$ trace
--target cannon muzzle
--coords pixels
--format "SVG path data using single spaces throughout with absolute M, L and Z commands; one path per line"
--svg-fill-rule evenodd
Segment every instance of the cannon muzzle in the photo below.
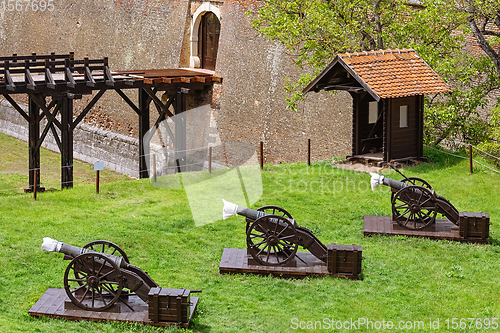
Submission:
M 65 254 L 74 257 L 86 253 L 101 253 L 96 251 L 79 247 L 74 246 L 52 239 L 48 237 L 44 237 L 41 249 L 48 252 L 57 252 Z M 116 263 L 118 267 L 125 268 L 131 266 L 121 257 L 109 254 L 103 253 L 102 254 L 107 257 L 115 263 Z
M 375 173 L 370 173 L 371 177 L 371 186 L 372 190 L 375 190 L 378 185 L 385 185 L 397 190 L 398 190 L 413 184 L 410 184 L 399 181 L 394 180 Z
M 261 217 L 264 216 L 269 215 L 267 213 L 239 206 L 233 203 L 223 200 L 224 205 L 223 210 L 223 219 L 226 219 L 234 215 L 239 215 L 244 216 L 252 220 L 256 220 Z

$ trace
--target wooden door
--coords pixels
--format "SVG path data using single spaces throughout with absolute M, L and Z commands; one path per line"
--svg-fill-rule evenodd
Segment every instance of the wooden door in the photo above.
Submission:
M 201 68 L 207 68 L 205 69 L 215 70 L 215 66 L 216 62 L 218 47 L 220 32 L 220 23 L 216 15 L 212 12 L 208 12 L 203 15 L 200 23 L 199 32 L 199 47 L 200 53 L 199 55 L 201 63 Z

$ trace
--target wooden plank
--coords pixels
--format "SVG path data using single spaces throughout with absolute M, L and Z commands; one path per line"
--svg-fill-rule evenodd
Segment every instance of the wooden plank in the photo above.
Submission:
M 236 256 L 236 257 L 234 260 L 234 267 L 237 269 L 243 269 L 244 267 L 248 267 L 248 262 L 246 256 L 247 255 L 238 255 L 240 256 Z
M 392 225 L 394 225 L 391 216 L 374 216 L 364 215 L 364 224 L 363 231 L 365 236 L 381 234 L 386 235 L 400 235 L 410 237 L 414 237 L 427 238 L 437 240 L 441 239 L 472 243 L 482 243 L 489 244 L 489 238 L 483 239 L 479 238 L 465 238 L 460 236 L 459 231 L 453 223 L 448 220 L 442 219 L 438 219 L 432 229 L 430 228 L 423 230 L 416 230 L 398 229 Z
M 174 77 L 176 78 L 172 78 L 172 83 L 189 83 L 191 82 L 191 78 L 187 77 Z
M 191 82 L 198 82 L 205 83 L 206 79 L 205 77 L 197 76 L 192 78 L 191 77 Z
M 147 308 L 147 304 L 135 296 L 138 299 L 132 303 L 139 305 L 137 307 L 138 311 L 133 312 L 125 306 L 121 304 L 121 313 L 105 311 L 88 311 L 75 307 L 76 310 L 71 310 L 65 309 L 65 301 L 69 301 L 64 289 L 59 289 L 49 288 L 28 312 L 31 316 L 45 316 L 75 320 L 109 321 L 130 322 L 158 326 L 167 326 L 176 325 L 187 328 L 192 317 L 199 299 L 198 297 L 191 297 L 191 302 L 190 311 L 187 317 L 188 322 L 176 323 L 178 322 L 164 322 L 154 323 L 149 320 Z M 173 290 L 181 291 L 181 289 L 170 289 Z
M 326 264 L 318 259 L 308 252 L 298 252 L 299 257 L 307 263 L 305 264 L 298 260 L 296 266 L 274 266 L 252 265 L 246 265 L 240 266 L 241 259 L 245 259 L 244 263 L 248 258 L 246 249 L 229 249 L 225 248 L 223 253 L 219 270 L 221 274 L 233 274 L 237 273 L 242 274 L 244 273 L 260 275 L 268 275 L 270 274 L 276 277 L 289 278 L 303 278 L 307 276 L 323 276 L 330 275 Z M 227 259 L 230 254 L 235 254 L 237 257 L 229 262 Z M 352 272 L 352 258 L 351 261 L 346 263 L 349 265 L 349 272 Z M 233 267 L 229 267 L 232 262 Z M 351 277 L 347 273 L 347 277 Z
M 47 307 L 45 304 L 50 300 L 50 296 L 52 293 L 52 289 L 54 288 L 49 288 L 42 296 L 32 307 L 28 312 L 31 315 L 35 315 L 40 312 L 44 312 L 43 311 L 42 309 Z
M 41 307 L 39 308 L 38 313 L 44 313 L 42 314 L 48 313 L 48 311 L 52 305 L 55 300 L 57 299 L 57 295 L 54 295 L 54 289 L 50 289 L 43 295 L 47 297 L 46 298 L 45 301 Z

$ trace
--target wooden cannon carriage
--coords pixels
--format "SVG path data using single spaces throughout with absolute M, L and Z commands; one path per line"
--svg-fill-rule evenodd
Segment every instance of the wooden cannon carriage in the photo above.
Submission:
M 225 249 L 221 260 L 220 273 L 251 273 L 289 277 L 304 277 L 308 275 L 327 275 L 360 279 L 362 256 L 362 247 L 357 245 L 345 245 L 331 244 L 325 245 L 307 228 L 299 226 L 288 211 L 278 206 L 263 206 L 256 210 L 246 208 L 224 201 L 224 219 L 234 215 L 241 215 L 246 217 L 246 239 L 247 249 L 242 251 L 235 249 Z M 297 252 L 299 246 L 310 252 Z
M 64 273 L 64 291 L 49 289 L 46 293 L 32 308 L 29 312 L 33 316 L 46 315 L 70 319 L 111 320 L 141 323 L 158 326 L 178 325 L 182 327 L 188 327 L 198 301 L 198 297 L 191 297 L 191 293 L 201 292 L 201 290 L 175 289 L 162 288 L 145 272 L 136 266 L 130 264 L 128 257 L 122 249 L 112 242 L 100 240 L 89 243 L 81 248 L 63 243 L 49 238 L 45 238 L 41 248 L 48 252 L 60 252 L 65 254 L 64 259 L 70 261 Z
M 454 240 L 484 243 L 489 243 L 489 214 L 483 213 L 460 212 L 450 201 L 443 197 L 438 195 L 428 182 L 416 177 L 407 177 L 398 170 L 393 168 L 404 177 L 400 182 L 372 172 L 371 185 L 373 190 L 379 185 L 385 185 L 391 187 L 392 220 L 392 228 L 381 225 L 382 222 L 387 224 L 387 220 L 382 217 L 365 216 L 365 234 L 381 233 Z M 371 232 L 377 228 L 384 232 Z M 437 219 L 438 215 L 442 216 L 446 219 Z

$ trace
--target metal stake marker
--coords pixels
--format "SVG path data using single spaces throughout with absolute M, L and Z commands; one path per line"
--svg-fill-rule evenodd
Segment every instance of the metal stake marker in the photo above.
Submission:
M 310 166 L 311 158 L 311 139 L 308 139 L 308 153 L 307 162 L 308 166 Z
M 264 150 L 263 145 L 264 147 L 264 143 L 262 140 L 260 143 L 260 157 L 261 157 L 260 161 L 260 165 L 261 169 L 263 169 L 264 159 Z
M 104 162 L 100 161 L 98 161 L 94 163 L 94 169 L 96 172 L 96 192 L 98 195 L 99 191 L 100 173 L 100 171 L 104 169 Z
M 96 193 L 99 194 L 99 187 L 100 175 L 100 171 L 98 170 L 96 170 Z

